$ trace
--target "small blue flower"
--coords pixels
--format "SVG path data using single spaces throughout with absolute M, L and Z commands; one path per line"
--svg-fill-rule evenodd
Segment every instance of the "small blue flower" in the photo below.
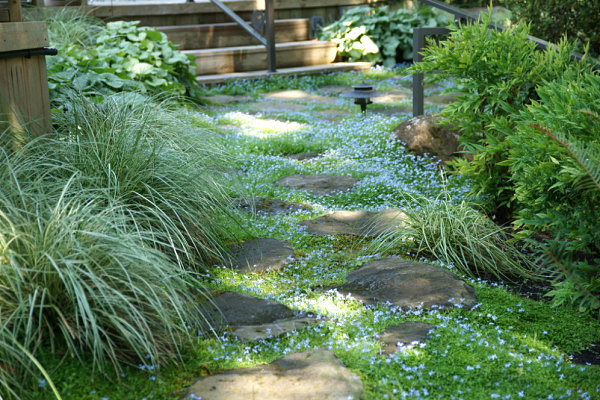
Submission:
M 38 387 L 42 388 L 46 386 L 47 382 L 44 378 L 38 380 Z

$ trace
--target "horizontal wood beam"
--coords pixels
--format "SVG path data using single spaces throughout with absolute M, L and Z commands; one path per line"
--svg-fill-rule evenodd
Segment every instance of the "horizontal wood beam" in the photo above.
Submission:
M 6 52 L 22 50 L 42 48 L 48 46 L 49 42 L 46 23 L 41 21 L 33 21 L 31 22 L 12 22 L 0 24 L 0 52 Z
M 92 15 L 96 17 L 133 17 L 137 16 L 189 14 L 210 14 L 221 13 L 220 9 L 208 0 L 199 1 L 197 0 L 193 3 L 158 4 L 144 4 L 93 6 L 81 7 L 86 9 Z M 289 9 L 355 6 L 381 3 L 385 0 L 275 0 L 274 6 L 277 11 Z M 222 1 L 233 11 L 238 12 L 250 12 L 257 8 L 257 0 L 226 0 Z

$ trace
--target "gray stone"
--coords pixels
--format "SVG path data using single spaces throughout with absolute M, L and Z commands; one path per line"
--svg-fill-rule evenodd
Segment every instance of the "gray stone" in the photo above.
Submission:
M 298 174 L 294 174 L 282 178 L 273 183 L 278 186 L 281 186 L 293 189 L 300 189 L 316 195 L 325 195 L 341 191 L 345 191 L 349 189 L 357 183 L 359 179 L 349 176 L 340 176 L 321 174 L 314 175 Z
M 310 205 L 301 203 L 284 201 L 279 199 L 273 199 L 256 197 L 249 199 L 237 199 L 236 204 L 245 211 L 266 214 L 277 214 L 302 210 L 309 210 L 313 208 Z
M 299 224 L 307 227 L 307 231 L 313 234 L 320 235 L 350 235 L 368 237 L 376 236 L 402 225 L 406 215 L 397 209 L 390 209 L 381 212 L 361 211 L 339 211 L 323 216 L 314 219 L 302 221 Z
M 241 341 L 252 341 L 281 335 L 301 329 L 318 322 L 317 319 L 310 317 L 301 317 L 287 320 L 281 320 L 271 323 L 259 325 L 248 325 L 236 327 L 231 333 Z
M 280 320 L 293 318 L 295 315 L 293 311 L 283 304 L 271 300 L 261 299 L 245 294 L 233 292 L 225 292 L 216 296 L 206 303 L 202 309 L 203 315 L 211 324 L 215 328 L 225 325 L 233 327 L 239 326 L 268 324 Z
M 231 370 L 223 373 L 202 378 L 192 385 L 188 391 L 185 398 L 193 394 L 205 400 L 321 400 L 344 400 L 353 399 L 357 400 L 361 397 L 363 386 L 358 376 L 348 370 L 338 358 L 329 350 L 318 349 L 288 355 L 267 365 Z
M 320 157 L 321 155 L 320 153 L 312 152 L 308 153 L 291 154 L 286 156 L 286 157 L 293 160 L 300 161 L 308 160 Z
M 208 101 L 213 104 L 224 105 L 230 104 L 234 103 L 247 102 L 253 101 L 252 97 L 243 95 L 234 95 L 236 96 L 228 95 L 215 95 L 207 98 Z
M 258 238 L 230 246 L 231 255 L 227 261 L 228 266 L 235 268 L 244 273 L 249 272 L 263 272 L 269 270 L 278 270 L 289 264 L 294 255 L 294 251 L 287 241 L 283 240 L 267 238 Z
M 428 154 L 443 162 L 449 161 L 458 155 L 458 134 L 452 130 L 442 126 L 438 122 L 438 118 L 430 115 L 425 115 L 412 118 L 402 123 L 393 131 L 393 135 L 399 140 L 405 144 L 408 150 L 417 155 L 421 155 Z
M 384 332 L 380 334 L 379 339 L 385 344 L 382 347 L 382 352 L 389 355 L 396 352 L 401 348 L 406 349 L 410 349 L 414 348 L 416 342 L 421 343 L 425 342 L 428 338 L 429 332 L 436 328 L 436 326 L 431 324 L 413 321 L 409 321 L 396 326 L 388 327 Z
M 450 271 L 430 264 L 415 262 L 393 257 L 368 262 L 360 268 L 349 273 L 347 277 L 348 283 L 335 287 L 340 293 L 346 294 L 350 293 L 356 299 L 371 305 L 388 302 L 404 309 L 414 309 L 421 306 L 425 309 L 429 309 L 435 306 L 447 308 L 458 306 L 470 309 L 477 303 L 473 287 L 463 281 Z

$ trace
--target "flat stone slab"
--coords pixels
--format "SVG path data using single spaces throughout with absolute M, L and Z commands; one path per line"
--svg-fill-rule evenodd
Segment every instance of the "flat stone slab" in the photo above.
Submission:
M 210 102 L 214 104 L 223 105 L 244 102 L 249 102 L 254 100 L 252 97 L 243 95 L 215 95 L 207 98 Z
M 305 204 L 296 202 L 289 202 L 278 199 L 274 199 L 255 197 L 256 198 L 244 199 L 237 199 L 236 204 L 245 211 L 263 214 L 278 214 L 298 211 L 301 210 L 310 210 L 313 208 L 309 204 Z
M 308 160 L 320 157 L 321 155 L 320 153 L 312 152 L 308 153 L 291 154 L 286 156 L 286 158 L 298 161 L 301 161 Z
M 203 314 L 209 321 L 219 326 L 227 325 L 231 327 L 268 324 L 281 320 L 290 319 L 296 316 L 293 310 L 282 304 L 271 300 L 258 298 L 245 294 L 233 292 L 224 292 L 211 299 L 203 308 Z
M 357 400 L 361 397 L 363 386 L 358 376 L 347 369 L 339 359 L 329 350 L 318 349 L 288 355 L 269 364 L 248 368 L 231 370 L 223 373 L 202 378 L 192 385 L 184 398 L 190 398 L 192 394 L 203 400 L 314 400 L 344 400 L 353 399 Z
M 380 334 L 379 338 L 384 344 L 382 348 L 383 353 L 388 355 L 396 352 L 400 349 L 411 349 L 416 347 L 416 343 L 422 343 L 426 341 L 430 332 L 436 328 L 436 326 L 431 324 L 413 321 L 409 321 L 396 326 L 388 327 L 384 332 Z
M 283 90 L 269 93 L 263 95 L 263 97 L 270 99 L 282 100 L 301 101 L 305 101 L 311 103 L 317 103 L 326 104 L 333 103 L 337 100 L 334 98 L 313 94 L 300 90 Z
M 449 270 L 428 264 L 410 261 L 394 257 L 369 262 L 360 268 L 349 273 L 347 277 L 348 283 L 335 287 L 340 293 L 349 294 L 366 304 L 371 305 L 388 302 L 404 309 L 414 309 L 420 307 L 424 309 L 429 309 L 436 306 L 445 308 L 456 307 L 472 308 L 477 302 L 474 289 Z
M 244 273 L 251 272 L 262 272 L 270 270 L 278 270 L 290 263 L 294 256 L 294 251 L 287 241 L 283 240 L 267 238 L 258 238 L 230 246 L 229 249 L 231 253 L 226 265 L 239 270 Z
M 308 232 L 318 235 L 348 235 L 368 237 L 376 236 L 394 228 L 402 225 L 406 215 L 399 210 L 395 209 L 390 209 L 379 212 L 365 211 L 339 211 L 313 219 L 299 222 L 300 226 L 306 226 Z
M 310 175 L 302 174 L 294 174 L 282 178 L 273 183 L 278 186 L 281 186 L 293 189 L 300 189 L 316 195 L 325 195 L 348 190 L 360 180 L 350 176 L 339 176 L 323 174 Z
M 259 325 L 248 325 L 236 327 L 231 333 L 241 341 L 253 341 L 281 335 L 291 332 L 303 329 L 308 326 L 317 323 L 317 319 L 310 317 L 301 317 L 292 319 L 275 321 L 276 322 Z

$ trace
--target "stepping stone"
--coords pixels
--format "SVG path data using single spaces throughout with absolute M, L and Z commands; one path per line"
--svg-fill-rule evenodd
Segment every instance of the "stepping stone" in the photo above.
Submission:
M 202 310 L 203 315 L 216 331 L 226 327 L 230 328 L 232 335 L 243 341 L 257 340 L 280 335 L 302 329 L 312 324 L 318 323 L 319 320 L 309 315 L 298 314 L 283 304 L 270 300 L 257 298 L 249 295 L 233 292 L 226 292 L 218 295 L 205 304 Z
M 304 190 L 315 195 L 325 195 L 348 190 L 360 180 L 350 176 L 340 176 L 321 174 L 314 175 L 298 174 L 294 174 L 282 178 L 273 183 L 278 186 L 281 186 L 293 189 L 299 189 Z
M 247 368 L 231 370 L 218 374 L 201 378 L 192 385 L 184 398 L 202 398 L 202 400 L 248 400 L 252 399 L 263 400 L 342 400 L 353 399 L 357 400 L 361 397 L 363 386 L 358 376 L 347 369 L 339 359 L 331 351 L 322 349 L 308 351 L 291 354 L 277 360 L 270 364 Z
M 322 155 L 320 153 L 312 152 L 309 153 L 304 153 L 287 155 L 286 158 L 298 161 L 302 161 L 317 158 L 321 156 Z
M 406 309 L 441 307 L 445 308 L 456 307 L 472 308 L 477 302 L 474 289 L 449 270 L 428 264 L 410 261 L 399 258 L 392 257 L 368 262 L 360 268 L 349 273 L 347 277 L 348 283 L 335 287 L 340 293 L 348 294 L 368 305 L 374 305 L 378 303 L 388 303 Z
M 312 208 L 310 205 L 301 203 L 284 201 L 279 199 L 273 199 L 256 197 L 249 199 L 237 199 L 236 201 L 237 205 L 245 211 L 271 215 L 302 210 L 311 210 Z
M 337 100 L 334 98 L 313 94 L 300 90 L 284 90 L 273 92 L 263 95 L 263 97 L 274 100 L 305 101 L 309 103 L 315 103 L 326 104 L 333 103 Z
M 269 324 L 279 320 L 289 319 L 295 317 L 295 313 L 285 305 L 271 300 L 257 298 L 246 294 L 231 292 L 225 292 L 216 296 L 204 305 L 203 310 L 203 314 L 209 321 L 225 323 L 231 327 L 250 325 L 254 325 Z
M 437 327 L 431 324 L 411 321 L 399 325 L 390 327 L 380 334 L 379 338 L 384 344 L 382 348 L 383 353 L 388 355 L 394 353 L 400 349 L 411 349 L 415 347 L 415 342 L 422 343 L 428 339 L 428 333 Z
M 242 341 L 253 341 L 281 335 L 302 329 L 318 322 L 314 317 L 304 317 L 285 320 L 279 320 L 275 322 L 259 325 L 248 325 L 236 327 L 232 332 L 232 334 Z
M 302 112 L 308 110 L 308 105 L 289 102 L 284 102 L 280 100 L 271 99 L 273 100 L 262 101 L 251 103 L 247 106 L 248 111 L 262 114 L 269 113 L 296 112 Z
M 242 243 L 233 245 L 229 247 L 231 255 L 227 262 L 231 267 L 235 268 L 244 273 L 251 272 L 262 272 L 270 270 L 277 270 L 282 268 L 289 263 L 294 256 L 294 251 L 287 241 L 283 240 L 267 238 L 259 238 L 250 240 Z
M 368 237 L 376 236 L 401 225 L 406 216 L 405 214 L 395 209 L 391 209 L 380 212 L 364 211 L 338 211 L 331 214 L 319 217 L 314 219 L 302 221 L 299 224 L 307 227 L 307 231 L 316 235 L 350 235 Z
M 223 105 L 244 102 L 249 102 L 254 100 L 252 97 L 243 95 L 215 95 L 206 98 L 213 104 Z

